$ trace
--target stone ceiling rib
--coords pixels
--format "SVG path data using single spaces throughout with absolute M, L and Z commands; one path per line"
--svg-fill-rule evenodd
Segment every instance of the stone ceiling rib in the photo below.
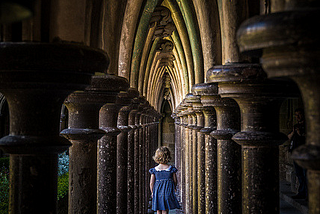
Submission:
M 142 6 L 143 0 L 129 0 L 131 1 L 127 1 L 127 3 L 125 12 L 125 16 L 123 22 L 122 30 L 121 34 L 119 52 L 119 62 L 118 75 L 127 78 L 129 81 L 130 79 L 131 63 L 131 59 L 133 47 L 135 36 L 136 27 L 138 24 L 139 16 L 139 12 Z

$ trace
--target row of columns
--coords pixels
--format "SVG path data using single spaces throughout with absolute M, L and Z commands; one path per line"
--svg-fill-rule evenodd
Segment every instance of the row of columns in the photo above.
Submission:
M 205 147 L 205 163 L 206 169 L 204 173 L 198 170 L 198 182 L 202 181 L 201 176 L 206 175 L 205 185 L 214 188 L 210 191 L 206 191 L 206 213 L 279 213 L 279 179 L 278 146 L 287 139 L 285 135 L 279 132 L 279 108 L 284 99 L 298 96 L 300 88 L 305 110 L 307 134 L 306 139 L 306 144 L 293 151 L 292 158 L 300 165 L 308 170 L 309 213 L 320 213 L 319 192 L 319 165 L 319 127 L 320 121 L 319 106 L 319 32 L 315 32 L 312 28 L 318 24 L 320 6 L 318 1 L 288 0 L 278 12 L 253 17 L 247 20 L 239 27 L 238 23 L 237 14 L 245 14 L 240 8 L 233 14 L 229 14 L 231 18 L 223 28 L 225 35 L 235 35 L 227 38 L 231 45 L 225 46 L 232 51 L 225 50 L 226 61 L 224 65 L 214 67 L 207 72 L 207 87 L 211 84 L 218 86 L 216 94 L 222 101 L 221 107 L 211 99 L 211 111 L 216 113 L 216 125 L 212 123 L 210 133 L 213 149 L 209 150 Z M 193 87 L 192 95 L 187 95 L 185 99 L 175 110 L 174 116 L 177 124 L 178 143 L 182 149 L 179 161 L 181 170 L 180 180 L 183 184 L 181 188 L 183 207 L 187 213 L 201 213 L 203 204 L 200 194 L 195 205 L 192 192 L 201 192 L 201 185 L 191 187 L 186 182 L 192 181 L 190 163 L 182 164 L 192 152 L 197 152 L 188 145 L 196 143 L 187 137 L 194 123 L 201 126 L 201 122 L 187 120 L 191 115 L 196 113 L 198 107 L 190 109 L 190 103 L 195 103 L 191 97 L 200 96 L 200 100 L 203 107 L 207 105 L 206 96 L 196 89 L 200 84 Z M 260 57 L 261 65 L 250 63 L 241 63 L 243 57 L 240 52 L 251 56 Z M 234 100 L 229 104 L 224 104 L 225 99 Z M 193 161 L 202 162 L 200 153 L 199 158 Z M 207 171 L 212 166 L 218 169 Z M 236 36 L 233 29 L 239 29 Z M 202 145 L 201 139 L 196 144 Z M 224 6 L 233 7 L 229 3 Z M 238 41 L 240 53 L 236 45 Z M 240 121 L 241 126 L 235 121 Z M 207 155 L 211 157 L 209 162 Z M 205 118 L 205 113 L 202 109 Z
M 69 213 L 145 213 L 147 209 L 147 181 L 150 154 L 155 148 L 158 130 L 157 123 L 159 115 L 135 89 L 119 88 L 127 85 L 125 79 L 113 75 L 93 76 L 91 86 L 84 91 L 78 91 L 72 94 L 66 99 L 65 103 L 69 111 L 69 128 L 62 131 L 62 135 L 71 140 L 72 144 L 70 148 L 69 189 Z M 81 122 L 79 118 L 86 118 Z
M 108 65 L 108 58 L 106 53 L 83 45 L 63 43 L 0 43 L 0 92 L 4 94 L 9 104 L 10 120 L 10 134 L 0 139 L 0 146 L 3 151 L 10 154 L 10 179 L 9 212 L 14 213 L 56 213 L 57 203 L 57 162 L 58 154 L 68 149 L 70 142 L 64 138 L 59 136 L 59 121 L 62 105 L 66 97 L 75 90 L 82 90 L 90 84 L 91 78 L 95 71 L 103 72 Z
M 319 43 L 320 41 L 319 32 L 313 30 L 313 26 L 319 24 L 320 9 L 320 5 L 318 1 L 289 0 L 285 2 L 283 11 L 254 17 L 247 20 L 241 25 L 237 33 L 240 50 L 244 53 L 253 55 L 261 58 L 261 63 L 269 77 L 291 78 L 298 86 L 301 92 L 305 111 L 306 125 L 306 144 L 293 151 L 292 158 L 301 166 L 307 169 L 308 189 L 309 213 L 320 213 L 320 169 L 319 165 L 320 149 L 320 137 L 319 133 L 320 121 L 319 76 Z
M 160 116 L 136 90 L 129 87 L 128 81 L 124 78 L 112 75 L 93 76 L 94 72 L 105 72 L 109 63 L 107 54 L 100 50 L 77 44 L 59 43 L 0 43 L 0 92 L 4 94 L 9 104 L 10 118 L 10 134 L 0 140 L 0 146 L 5 152 L 10 154 L 10 196 L 9 210 L 13 213 L 57 213 L 57 166 L 58 154 L 69 148 L 69 213 L 146 213 L 147 207 L 147 176 L 151 155 L 157 145 L 158 123 Z M 59 133 L 59 121 L 63 102 L 69 111 L 68 128 Z
M 191 93 L 187 95 L 180 105 L 176 108 L 174 116 L 177 125 L 178 143 L 181 147 L 181 154 L 178 158 L 178 166 L 182 169 L 180 177 L 183 208 L 188 213 L 279 213 L 279 165 L 278 146 L 287 140 L 285 135 L 279 132 L 279 111 L 281 103 L 285 98 L 297 96 L 298 90 L 291 81 L 269 80 L 259 64 L 249 64 L 235 63 L 221 66 L 215 66 L 207 72 L 208 83 L 202 83 L 194 85 Z

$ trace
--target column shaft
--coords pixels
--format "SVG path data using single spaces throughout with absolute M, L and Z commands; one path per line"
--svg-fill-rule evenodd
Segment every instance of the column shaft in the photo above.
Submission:
M 191 151 L 192 151 L 190 155 L 191 155 L 192 163 L 191 175 L 192 183 L 192 210 L 193 212 L 197 212 L 198 208 L 198 181 L 197 177 L 198 159 L 197 155 L 198 153 L 197 149 L 198 147 L 197 143 L 198 145 L 197 138 L 198 140 L 197 126 L 197 119 L 195 114 L 193 114 L 193 125 L 190 130 L 191 130 L 192 136 L 192 142 Z
M 128 147 L 128 133 L 131 129 L 128 125 L 129 114 L 131 110 L 132 106 L 126 106 L 121 108 L 118 117 L 118 127 L 121 131 L 121 132 L 117 137 L 117 214 L 124 213 L 122 214 L 127 213 L 127 198 L 128 184 L 127 186 L 128 178 L 128 156 L 129 152 Z
M 137 127 L 137 128 L 134 133 L 134 214 L 139 213 L 140 204 L 139 191 L 139 168 L 140 149 L 139 147 L 140 145 L 140 130 L 141 128 L 139 123 L 141 114 L 142 113 L 138 112 L 135 117 L 135 124 Z
M 190 188 L 191 184 L 190 177 L 190 155 L 190 147 L 191 141 L 190 143 L 189 133 L 190 131 L 186 125 L 184 133 L 185 140 L 185 153 L 184 160 L 185 168 L 185 194 L 186 200 L 185 209 L 186 213 L 190 213 L 190 202 L 191 204 L 190 197 Z M 189 123 L 187 122 L 186 122 L 187 124 Z
M 205 182 L 206 188 L 205 186 L 206 192 L 205 196 L 206 198 L 206 213 L 217 213 L 217 143 L 216 139 L 215 139 L 209 135 L 205 135 L 205 152 L 206 150 L 205 157 Z
M 119 108 L 119 106 L 112 104 L 106 104 L 101 108 L 100 113 L 100 127 L 108 133 L 98 141 L 98 200 L 98 213 L 116 213 L 117 177 L 117 149 L 117 135 L 121 132 L 117 128 L 117 119 Z
M 128 187 L 127 194 L 127 214 L 135 213 L 134 212 L 134 169 L 135 141 L 135 134 L 136 130 L 135 121 L 135 116 L 137 112 L 136 110 L 132 110 L 129 115 L 129 124 L 132 129 L 128 132 L 128 157 L 127 162 L 128 160 L 127 167 L 127 189 Z
M 57 203 L 57 154 L 35 155 L 20 155 L 10 154 L 10 192 L 9 199 L 11 203 L 8 207 L 12 213 L 40 213 L 45 211 L 53 213 L 57 213 L 56 209 Z M 23 175 L 23 179 L 21 179 L 21 174 Z M 42 206 L 38 206 L 40 202 Z
M 96 212 L 97 192 L 97 139 L 90 141 L 84 142 L 73 140 L 72 145 L 69 150 L 69 194 L 68 207 L 69 213 Z M 99 136 L 102 137 L 103 133 Z
M 241 146 L 230 139 L 240 128 L 240 114 L 239 109 L 237 105 L 234 100 L 226 98 L 221 98 L 221 105 L 215 107 L 216 112 L 217 116 L 217 130 L 211 132 L 211 136 L 215 137 L 217 140 L 218 164 L 218 213 L 241 213 Z
M 182 147 L 181 164 L 181 188 L 182 186 L 181 191 L 183 206 L 183 210 L 186 211 L 187 198 L 186 195 L 186 185 L 187 187 L 186 178 L 187 171 L 186 168 L 186 161 L 187 149 L 186 132 L 187 132 L 186 125 L 186 120 L 187 120 L 185 115 L 182 116 L 181 135 L 182 142 L 181 147 Z
M 190 108 L 187 110 L 189 111 L 188 118 L 188 128 L 187 126 L 188 132 L 188 152 L 186 156 L 188 165 L 187 172 L 188 181 L 185 182 L 189 183 L 187 192 L 188 191 L 187 195 L 189 199 L 189 205 L 187 209 L 189 213 L 192 213 L 193 211 L 193 176 L 192 178 L 193 172 L 193 131 L 191 128 L 193 125 L 193 118 L 191 114 L 192 114 Z
M 204 124 L 204 119 L 203 115 L 201 110 L 199 109 L 201 112 L 197 112 L 197 163 L 197 185 L 198 193 L 197 197 L 198 201 L 198 213 L 205 213 L 205 137 L 204 133 L 200 132 L 201 128 L 203 128 Z

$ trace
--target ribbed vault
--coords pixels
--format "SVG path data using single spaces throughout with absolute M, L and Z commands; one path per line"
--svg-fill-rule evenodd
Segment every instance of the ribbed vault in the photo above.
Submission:
M 129 80 L 131 87 L 138 89 L 141 95 L 145 96 L 149 103 L 159 111 L 164 100 L 168 101 L 173 110 L 182 100 L 185 95 L 190 92 L 193 85 L 199 83 L 204 82 L 204 70 L 209 68 L 214 65 L 214 57 L 213 55 L 214 43 L 218 39 L 212 40 L 212 38 L 216 36 L 211 28 L 206 29 L 205 36 L 200 37 L 200 32 L 204 30 L 199 28 L 198 19 L 208 18 L 209 23 L 210 19 L 207 6 L 215 4 L 197 2 L 199 1 L 164 0 L 146 1 L 136 0 L 127 2 L 123 23 L 120 42 L 119 57 L 119 67 L 118 72 L 119 76 L 125 77 Z M 210 40 L 210 44 L 205 42 Z M 204 41 L 203 45 L 200 40 Z

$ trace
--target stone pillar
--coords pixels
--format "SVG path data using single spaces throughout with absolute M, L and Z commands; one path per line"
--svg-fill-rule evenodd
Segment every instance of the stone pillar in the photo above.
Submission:
M 113 75 L 107 75 L 105 76 L 99 76 L 101 86 L 101 90 L 105 89 L 103 90 L 110 92 L 110 96 L 105 105 L 101 108 L 99 116 L 99 125 L 107 134 L 98 141 L 98 199 L 97 197 L 98 205 L 98 214 L 107 213 L 116 213 L 117 179 L 117 150 L 117 135 L 121 132 L 117 127 L 117 123 L 118 115 L 120 107 L 116 103 L 116 98 L 117 94 L 121 91 L 126 91 L 129 86 L 127 80 L 124 78 Z
M 242 172 L 241 167 L 241 146 L 231 140 L 232 136 L 240 130 L 240 114 L 238 105 L 233 99 L 225 98 L 221 98 L 215 107 L 217 118 L 217 130 L 212 131 L 211 134 L 217 141 L 217 149 L 218 189 L 217 193 L 218 213 L 241 213 L 241 176 Z
M 148 109 L 146 117 L 146 133 L 145 131 L 146 139 L 145 149 L 144 166 L 144 170 L 145 184 L 144 188 L 145 200 L 145 212 L 149 211 L 148 210 L 148 205 L 150 197 L 150 190 L 149 186 L 150 176 L 149 170 L 151 167 L 151 163 L 152 163 L 151 159 L 152 155 L 151 148 L 151 135 L 152 125 L 153 125 L 151 121 L 151 112 L 152 108 L 150 106 L 150 109 Z
M 186 112 L 187 114 L 187 123 L 185 139 L 186 139 L 186 153 L 185 157 L 186 171 L 186 194 L 187 200 L 186 209 L 186 213 L 192 213 L 193 211 L 193 181 L 193 161 L 194 163 L 193 156 L 193 131 L 192 129 L 196 121 L 194 121 L 194 114 L 192 106 L 192 100 L 193 96 L 190 92 L 188 95 L 187 93 L 185 100 L 185 104 L 187 108 Z
M 141 129 L 142 127 L 140 123 L 140 119 L 143 109 L 143 104 L 145 103 L 145 99 L 141 96 L 141 102 L 135 115 L 135 124 L 136 128 L 134 134 L 134 213 L 139 213 L 139 211 L 141 207 L 140 190 L 140 185 L 139 187 L 140 181 L 140 175 L 139 171 L 140 167 L 140 153 L 141 153 L 140 149 L 141 141 Z
M 308 176 L 309 213 L 320 213 L 320 163 L 319 159 L 320 155 L 320 136 L 319 129 L 320 125 L 319 106 L 320 106 L 319 83 L 320 78 L 319 71 L 319 31 L 314 31 L 314 26 L 318 25 L 320 13 L 319 1 L 308 1 L 290 0 L 286 1 L 285 10 L 280 13 L 273 13 L 263 16 L 252 18 L 243 23 L 238 32 L 239 45 L 242 52 L 256 54 L 260 54 L 263 67 L 270 77 L 290 77 L 298 84 L 303 98 L 306 122 L 306 129 L 307 133 L 306 140 L 306 145 L 300 147 L 293 152 L 292 158 L 303 167 L 308 169 Z M 259 38 L 258 40 L 250 41 L 252 38 Z
M 129 125 L 129 114 L 133 107 L 132 102 L 134 98 L 139 96 L 139 92 L 132 88 L 127 91 L 129 92 L 120 93 L 118 96 L 117 103 L 122 106 L 119 112 L 117 125 L 121 132 L 117 137 L 117 213 L 127 213 L 127 194 L 128 186 L 127 184 L 128 178 L 127 174 L 128 170 L 128 164 L 127 166 L 128 158 L 128 134 L 131 129 Z
M 95 70 L 103 73 L 108 64 L 107 55 L 101 51 L 81 45 L 64 43 L 65 44 L 55 43 L 50 44 L 40 43 L 0 43 L 0 92 L 4 94 L 9 104 L 10 118 L 10 135 L 3 137 L 0 141 L 0 146 L 3 151 L 10 154 L 10 183 L 9 210 L 13 213 L 57 213 L 57 154 L 69 149 L 70 143 L 64 138 L 59 136 L 59 124 L 61 109 L 64 99 L 75 90 L 82 90 L 90 84 L 91 76 Z
M 279 159 L 278 154 L 279 150 L 278 146 L 287 140 L 287 136 L 279 132 L 279 109 L 282 101 L 292 93 L 289 82 L 268 80 L 266 75 L 258 64 L 239 64 L 241 63 L 221 66 L 216 66 L 208 71 L 207 79 L 211 82 L 218 82 L 219 86 L 219 94 L 223 97 L 230 97 L 236 100 L 240 108 L 241 114 L 241 131 L 234 135 L 232 139 L 242 146 L 242 213 L 279 213 Z
M 96 76 L 92 78 L 91 86 L 86 88 L 84 91 L 77 91 L 68 96 L 64 103 L 68 109 L 69 112 L 68 129 L 63 130 L 60 134 L 73 143 L 69 150 L 69 197 L 68 204 L 69 213 L 81 213 L 85 212 L 90 213 L 96 213 L 97 191 L 97 140 L 101 138 L 105 133 L 104 131 L 99 129 L 99 111 L 109 97 L 110 95 L 104 91 L 101 91 L 99 79 Z
M 184 173 L 183 180 L 184 186 L 183 184 L 184 190 L 184 195 L 183 193 L 185 203 L 183 204 L 184 206 L 184 210 L 186 213 L 190 212 L 190 202 L 191 204 L 190 197 L 190 179 L 189 175 L 190 165 L 189 161 L 190 159 L 189 154 L 190 150 L 189 145 L 190 144 L 189 137 L 189 131 L 188 127 L 189 121 L 188 117 L 189 119 L 188 113 L 189 115 L 188 106 L 189 104 L 186 103 L 186 97 L 182 103 L 182 107 L 184 108 L 182 115 L 183 113 L 183 138 L 184 144 L 183 142 L 184 152 L 183 162 L 184 168 Z
M 146 120 L 146 112 L 147 104 L 143 109 L 143 111 L 140 117 L 140 121 L 141 127 L 139 134 L 140 135 L 139 152 L 139 190 L 140 212 L 145 213 L 145 203 L 146 205 L 145 191 L 146 187 L 145 183 L 145 160 L 146 152 L 145 154 L 146 138 L 146 131 L 147 127 Z
M 138 148 L 137 163 L 138 164 L 137 169 L 137 176 L 138 182 L 137 180 L 138 186 L 138 199 L 139 213 L 142 213 L 143 207 L 143 203 L 144 199 L 143 196 L 143 190 L 142 192 L 143 186 L 143 166 L 142 168 L 143 160 L 143 150 L 142 148 L 144 144 L 144 137 L 143 132 L 144 128 L 143 119 L 144 118 L 143 111 L 143 105 L 141 109 L 141 110 L 138 114 L 138 122 L 139 126 L 138 131 L 138 139 L 139 139 L 137 143 Z
M 186 153 L 186 149 L 187 151 L 186 145 L 186 141 L 185 139 L 187 122 L 187 115 L 185 115 L 186 107 L 183 105 L 185 105 L 184 100 L 180 103 L 180 110 L 179 117 L 181 118 L 180 121 L 180 129 L 181 135 L 180 139 L 181 143 L 181 170 L 180 168 L 181 176 L 181 189 L 182 207 L 185 212 L 186 210 L 186 199 L 187 201 L 186 194 L 186 161 L 185 163 L 186 157 L 185 159 Z
M 212 84 L 201 83 L 193 86 L 193 93 L 201 96 L 201 102 L 202 106 L 201 108 L 203 112 L 204 118 L 204 127 L 200 131 L 205 134 L 205 167 L 205 213 L 217 213 L 217 143 L 215 139 L 210 135 L 211 131 L 216 130 L 216 116 L 214 108 L 215 103 L 218 98 L 217 91 L 217 86 Z
M 135 118 L 138 111 L 137 111 L 139 103 L 138 98 L 133 99 L 133 109 L 129 114 L 129 120 L 128 122 L 131 129 L 128 133 L 128 149 L 127 178 L 127 189 L 128 187 L 127 194 L 127 213 L 134 213 L 135 204 L 134 203 L 134 156 L 135 152 L 134 148 L 135 142 L 135 133 L 136 131 Z
M 197 137 L 196 144 L 197 149 L 196 147 L 197 171 L 196 169 L 197 174 L 194 177 L 196 180 L 197 189 L 197 193 L 196 197 L 197 201 L 197 210 L 194 209 L 194 212 L 201 213 L 205 213 L 205 137 L 204 133 L 199 131 L 204 127 L 204 118 L 202 110 L 203 110 L 203 106 L 201 102 L 200 96 L 196 95 L 192 90 L 193 94 L 195 97 L 194 101 L 192 102 L 192 106 L 196 115 L 197 119 L 197 123 L 195 128 Z
M 195 109 L 192 107 L 191 113 L 192 119 L 192 125 L 189 125 L 189 128 L 191 136 L 190 140 L 191 140 L 190 154 L 191 166 L 190 170 L 191 170 L 190 174 L 191 178 L 191 190 L 192 196 L 191 194 L 192 202 L 192 212 L 196 212 L 198 209 L 198 190 L 197 171 L 198 162 L 197 155 L 198 151 L 197 150 L 198 139 L 198 135 L 197 131 L 199 130 L 197 126 L 198 123 Z
M 178 184 L 177 185 L 177 190 L 179 194 L 178 193 L 180 202 L 181 200 L 181 169 L 182 171 L 181 164 L 182 151 L 181 140 L 181 127 L 180 129 L 181 124 L 180 120 L 181 118 L 177 115 L 181 112 L 177 109 L 179 109 L 179 105 L 175 110 L 172 115 L 173 120 L 174 118 L 175 128 L 175 165 L 178 170 L 177 174 L 176 172 Z

